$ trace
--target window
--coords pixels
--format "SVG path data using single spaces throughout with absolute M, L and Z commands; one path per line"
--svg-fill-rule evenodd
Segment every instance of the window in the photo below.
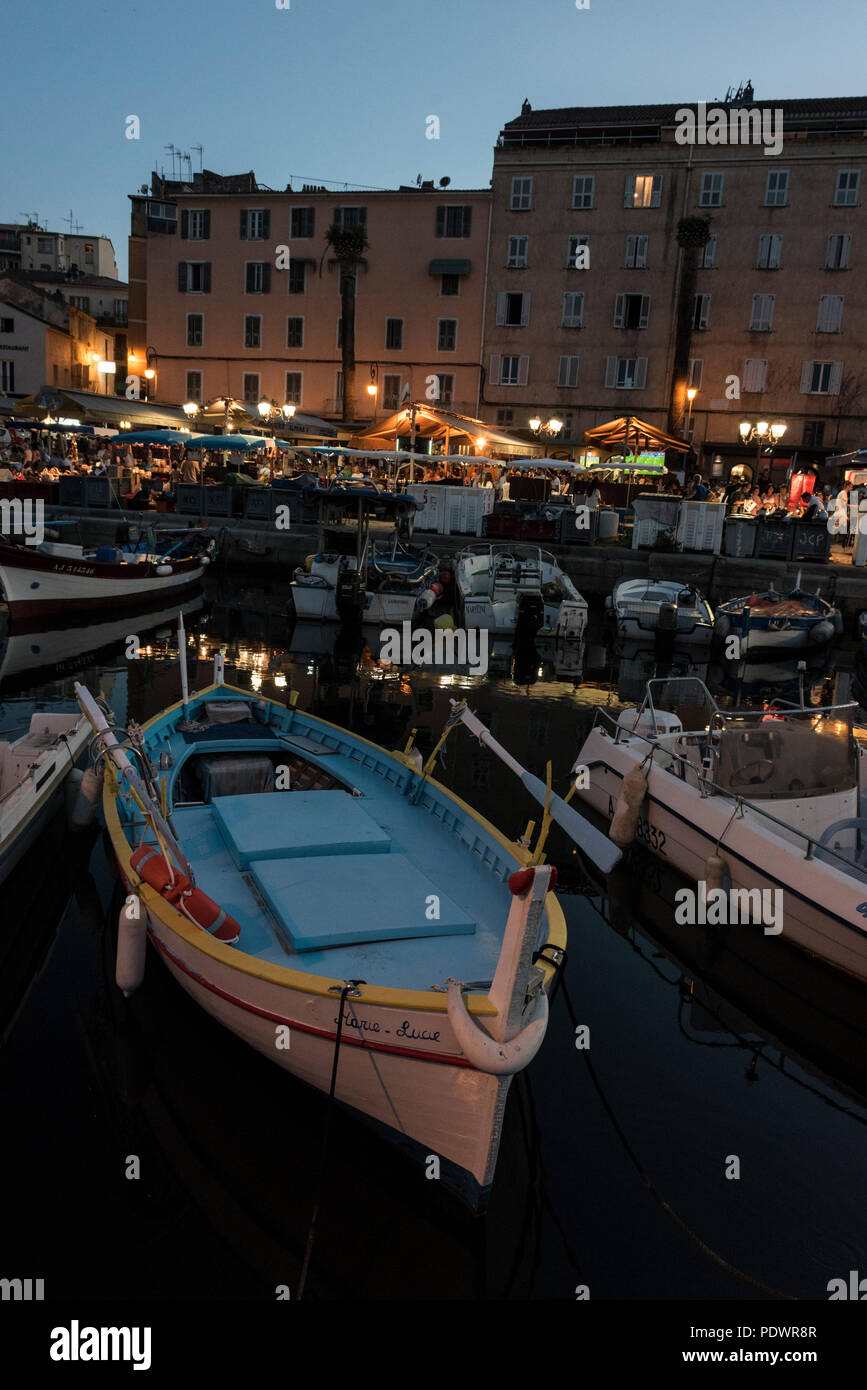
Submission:
M 559 365 L 557 386 L 561 388 L 574 388 L 578 386 L 579 364 L 579 356 L 565 355 L 559 357 Z
M 496 322 L 498 326 L 525 326 L 529 323 L 530 307 L 530 294 L 526 292 L 521 293 L 501 292 L 497 298 Z
M 816 332 L 842 332 L 842 319 L 844 296 L 840 295 L 821 295 L 819 299 Z
M 39 237 L 37 240 L 37 248 L 39 253 L 51 253 L 54 248 L 54 241 L 52 237 Z
M 746 359 L 743 371 L 743 392 L 763 393 L 766 389 L 767 369 L 767 359 Z
M 514 409 L 507 407 L 499 407 L 496 413 L 496 422 L 498 426 L 509 426 L 513 424 L 514 418 Z
M 401 379 L 399 375 L 385 374 L 383 380 L 382 404 L 384 410 L 396 410 L 399 406 L 401 390 Z
M 595 187 L 595 176 L 585 175 L 577 175 L 573 177 L 572 198 L 572 208 L 584 210 L 592 209 L 594 205 Z
M 589 259 L 589 234 L 571 234 L 568 239 L 567 262 L 567 268 L 587 268 Z M 583 256 L 581 253 L 583 248 Z
M 11 361 L 0 359 L 0 391 L 4 394 L 9 394 L 15 392 L 15 362 Z
M 189 313 L 186 317 L 186 323 L 187 327 L 186 336 L 186 342 L 188 347 L 201 347 L 203 344 L 203 332 L 204 316 L 199 313 Z
M 509 236 L 508 241 L 507 268 L 527 268 L 528 247 L 529 239 L 527 235 L 521 236 Z
M 752 302 L 749 331 L 771 331 L 773 322 L 775 299 L 775 295 L 769 294 L 758 294 L 752 296 Z
M 174 233 L 177 226 L 177 208 L 176 204 L 148 201 L 147 208 L 148 230 Z
M 186 371 L 186 400 L 202 403 L 203 398 L 203 372 L 195 370 Z
M 69 301 L 72 306 L 81 310 L 87 313 L 90 311 L 90 298 L 87 296 L 75 296 L 71 295 Z
M 756 267 L 762 269 L 776 269 L 780 267 L 783 237 L 778 234 L 764 234 L 759 236 Z
M 261 348 L 261 324 L 262 320 L 260 315 L 247 315 L 244 320 L 244 347 L 250 349 L 256 349 Z
M 767 176 L 764 202 L 766 206 L 782 206 L 786 204 L 788 199 L 789 172 L 782 170 L 774 170 L 769 172 Z
M 334 208 L 334 221 L 342 231 L 365 228 L 367 219 L 367 210 L 366 206 L 351 205 Z
M 616 295 L 613 326 L 617 328 L 634 329 L 638 328 L 643 329 L 648 327 L 650 304 L 650 296 L 645 295 L 624 293 Z
M 454 392 L 454 374 L 450 373 L 446 374 L 438 374 L 438 390 L 437 403 L 442 406 L 452 405 Z
M 824 438 L 825 420 L 804 421 L 803 438 L 802 442 L 804 447 L 811 448 L 823 448 Z
M 835 190 L 834 206 L 857 206 L 860 177 L 859 170 L 843 169 L 838 171 Z
M 510 202 L 510 211 L 530 210 L 532 206 L 533 177 L 513 177 L 511 181 Z
M 0 318 L 0 333 L 14 333 L 14 319 L 11 317 Z
M 181 237 L 185 239 L 197 240 L 210 239 L 210 210 L 184 210 L 181 214 Z
M 724 177 L 723 172 L 703 172 L 701 180 L 699 205 L 703 207 L 717 207 L 722 206 Z
M 697 263 L 699 268 L 715 268 L 718 234 L 712 233 L 709 238 L 708 242 L 700 249 Z
M 440 293 L 444 296 L 458 296 L 460 293 L 460 275 L 454 274 L 444 274 L 441 278 L 441 286 Z
M 440 205 L 436 207 L 435 233 L 436 237 L 457 238 L 465 238 L 470 236 L 472 220 L 472 207 L 467 205 Z
M 687 377 L 687 387 L 699 389 L 701 386 L 703 370 L 703 359 L 690 358 Z
M 624 202 L 624 207 L 660 207 L 663 181 L 663 177 L 660 173 L 652 175 L 628 175 L 626 179 Z
M 315 209 L 312 205 L 307 207 L 292 207 L 290 211 L 290 238 L 294 239 L 313 238 L 315 228 Z
M 335 374 L 335 401 L 338 407 L 342 408 L 344 392 L 344 374 L 342 369 L 338 369 Z
M 647 235 L 634 236 L 630 235 L 626 239 L 625 268 L 647 268 L 649 239 Z
M 825 269 L 848 269 L 851 244 L 851 234 L 830 234 L 827 239 L 825 265 Z
M 437 351 L 455 351 L 458 325 L 457 319 L 438 319 L 437 346 Z
M 180 292 L 193 293 L 208 293 L 211 289 L 211 263 L 201 262 L 180 262 L 178 268 L 178 286 Z
M 619 358 L 610 355 L 606 360 L 605 386 L 609 388 L 614 387 L 618 389 L 643 389 L 646 384 L 647 366 L 648 358 Z
M 304 261 L 290 260 L 290 266 L 287 278 L 287 293 L 292 294 L 298 294 L 302 295 L 306 293 L 306 276 L 307 266 Z
M 704 331 L 708 329 L 711 297 L 709 294 L 696 294 L 694 297 L 692 319 L 692 329 L 698 331 Z
M 302 373 L 298 372 L 286 372 L 285 379 L 284 400 L 286 404 L 293 404 L 300 408 L 302 401 Z
M 578 328 L 583 326 L 584 293 L 567 292 L 563 294 L 561 327 Z
M 268 293 L 270 289 L 271 266 L 269 262 L 245 262 L 245 293 L 250 294 Z
M 526 385 L 528 381 L 529 356 L 507 356 L 491 355 L 489 374 L 491 384 L 506 386 Z
M 385 348 L 389 350 L 403 350 L 403 342 L 404 320 L 401 318 L 386 318 Z
M 118 326 L 127 324 L 127 316 L 128 308 L 127 301 L 123 299 L 115 299 L 113 302 L 113 316 Z
M 246 405 L 257 405 L 260 398 L 260 388 L 259 386 L 260 378 L 259 374 L 245 373 L 243 376 L 243 400 Z
M 93 243 L 85 243 L 84 250 L 84 258 L 86 263 L 93 263 L 95 256 L 95 248 Z
M 802 366 L 800 389 L 800 394 L 839 394 L 842 379 L 843 363 L 830 361 L 805 361 Z
M 240 209 L 240 235 L 242 239 L 266 239 L 270 232 L 270 211 L 263 209 Z

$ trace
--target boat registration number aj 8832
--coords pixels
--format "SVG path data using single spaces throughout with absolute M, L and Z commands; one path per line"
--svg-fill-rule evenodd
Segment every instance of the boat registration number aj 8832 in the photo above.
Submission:
M 635 839 L 663 857 L 667 857 L 665 849 L 666 837 L 664 832 L 652 825 L 647 818 L 639 817 L 636 826 Z M 608 813 L 609 819 L 613 818 L 615 807 L 614 798 L 609 795 Z

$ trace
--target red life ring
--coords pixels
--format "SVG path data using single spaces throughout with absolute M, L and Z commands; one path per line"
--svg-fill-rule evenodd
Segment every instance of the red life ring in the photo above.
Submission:
M 188 878 L 176 870 L 172 870 L 160 850 L 152 845 L 143 844 L 132 855 L 131 864 L 142 879 L 155 889 L 196 925 L 227 944 L 235 944 L 240 938 L 241 928 L 237 921 L 200 889 L 193 888 Z

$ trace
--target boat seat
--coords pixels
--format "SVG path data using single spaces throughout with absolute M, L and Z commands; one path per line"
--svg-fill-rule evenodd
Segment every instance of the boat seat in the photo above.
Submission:
M 379 826 L 362 806 L 361 799 L 339 790 L 295 791 L 288 790 L 214 797 L 212 801 L 216 823 L 235 864 L 244 871 L 254 862 L 305 857 L 385 855 L 391 847 L 391 836 Z
M 403 853 L 381 855 L 330 855 L 312 862 L 295 859 L 252 860 L 249 867 L 252 878 L 281 927 L 290 935 L 295 952 L 408 938 L 425 938 L 475 933 L 475 925 L 467 912 L 442 893 Z M 435 898 L 438 917 L 429 918 Z
M 487 594 L 490 587 L 490 570 L 486 570 L 475 571 L 472 576 L 471 593 L 475 595 Z

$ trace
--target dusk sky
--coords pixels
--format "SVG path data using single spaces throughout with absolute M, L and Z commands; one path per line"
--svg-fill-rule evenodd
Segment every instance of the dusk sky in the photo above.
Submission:
M 862 1 L 740 0 L 697 6 L 684 0 L 590 0 L 590 9 L 577 10 L 574 0 L 294 0 L 283 11 L 271 0 L 161 0 L 129 5 L 49 0 L 34 10 L 21 7 L 4 18 L 4 150 L 0 221 L 19 221 L 35 213 L 48 230 L 64 230 L 70 208 L 85 232 L 113 238 L 121 276 L 127 275 L 128 194 L 147 182 L 155 166 L 171 174 L 170 143 L 193 156 L 193 145 L 204 146 L 204 166 L 224 174 L 253 169 L 259 181 L 281 190 L 289 180 L 390 186 L 449 175 L 454 187 L 488 187 L 496 133 L 528 97 L 534 107 L 722 99 L 727 88 L 752 78 L 757 99 L 857 95 L 863 93 L 865 20 Z M 425 139 L 426 116 L 440 117 L 440 140 Z M 125 138 L 125 119 L 139 116 L 141 139 Z

